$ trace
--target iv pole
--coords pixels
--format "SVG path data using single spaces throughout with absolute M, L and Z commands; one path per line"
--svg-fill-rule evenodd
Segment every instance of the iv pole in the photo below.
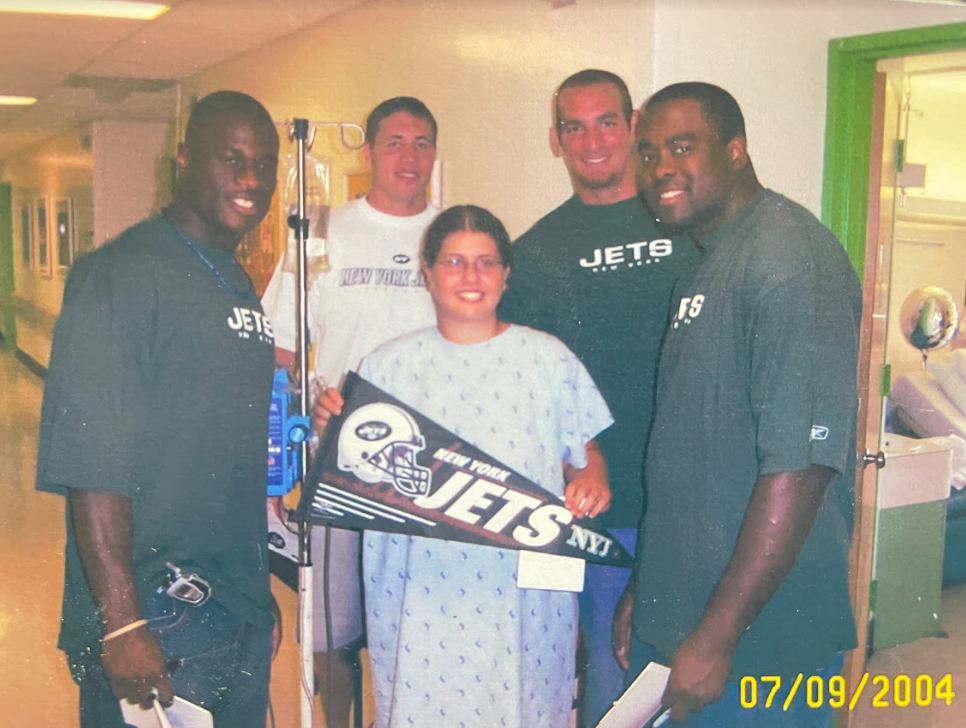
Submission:
M 306 187 L 305 172 L 306 156 L 314 141 L 317 127 L 338 126 L 341 144 L 351 150 L 359 149 L 364 142 L 364 130 L 357 124 L 345 122 L 320 122 L 296 118 L 281 125 L 290 127 L 289 138 L 297 144 L 296 167 L 297 210 L 295 216 L 289 218 L 289 225 L 294 229 L 297 247 L 297 277 L 295 309 L 297 338 L 300 416 L 307 417 L 309 413 L 307 303 L 307 244 L 310 222 L 306 215 Z M 298 565 L 298 597 L 301 683 L 300 704 L 300 728 L 312 728 L 314 703 L 313 617 L 312 609 L 313 580 L 310 539 L 311 524 L 300 521 L 298 525 L 299 556 Z M 301 449 L 299 482 L 304 486 L 309 467 L 309 437 L 303 437 L 299 443 L 288 443 L 289 447 L 296 445 Z M 345 127 L 356 129 L 363 140 L 359 145 L 350 145 L 345 138 Z M 331 618 L 328 609 L 325 617 Z

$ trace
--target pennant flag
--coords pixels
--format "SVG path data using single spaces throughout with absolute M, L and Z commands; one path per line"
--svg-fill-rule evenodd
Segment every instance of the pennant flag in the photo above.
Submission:
M 345 403 L 342 414 L 329 422 L 302 493 L 297 516 L 311 523 L 358 530 L 367 529 L 570 556 L 613 566 L 632 567 L 633 558 L 614 537 L 590 519 L 577 519 L 564 505 L 563 501 L 355 374 L 349 373 L 342 393 Z

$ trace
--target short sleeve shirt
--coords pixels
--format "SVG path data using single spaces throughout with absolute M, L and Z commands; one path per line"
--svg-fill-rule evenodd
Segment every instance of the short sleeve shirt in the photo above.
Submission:
M 431 204 L 420 214 L 409 216 L 390 215 L 374 209 L 365 198 L 347 203 L 332 212 L 329 222 L 327 246 L 330 268 L 317 276 L 310 286 L 308 296 L 308 329 L 314 348 L 314 373 L 329 386 L 340 386 L 346 372 L 357 369 L 362 357 L 396 336 L 435 324 L 435 310 L 426 288 L 420 262 L 420 246 L 424 231 L 440 210 Z M 274 327 L 278 347 L 295 352 L 295 275 L 284 270 L 281 261 L 263 297 L 263 305 Z
M 861 299 L 859 282 L 839 241 L 805 209 L 772 191 L 764 191 L 703 242 L 705 257 L 692 282 L 676 291 L 675 313 L 661 354 L 655 419 L 644 470 L 650 505 L 641 532 L 634 634 L 669 655 L 698 624 L 711 593 L 729 562 L 751 493 L 759 476 L 823 465 L 836 470 L 820 514 L 793 569 L 740 642 L 735 657 L 735 674 L 767 674 L 768 670 L 797 670 L 825 665 L 836 652 L 854 646 L 854 629 L 847 584 L 853 497 L 857 354 Z
M 37 473 L 38 489 L 62 493 L 70 489 L 99 490 L 123 495 L 131 500 L 134 533 L 133 566 L 140 589 L 157 587 L 168 561 L 201 574 L 213 584 L 213 596 L 242 618 L 265 627 L 271 623 L 266 520 L 267 425 L 273 368 L 274 336 L 247 278 L 230 253 L 196 242 L 189 247 L 165 218 L 155 218 L 129 229 L 113 242 L 79 259 L 66 281 L 62 312 L 56 325 L 43 402 Z M 70 652 L 99 639 L 102 629 L 80 562 L 69 513 L 64 606 L 61 646 Z
M 688 238 L 671 238 L 659 232 L 653 216 L 636 197 L 609 205 L 587 205 L 575 195 L 539 221 L 514 244 L 512 269 L 499 313 L 507 320 L 551 333 L 573 351 L 590 372 L 614 416 L 615 424 L 597 439 L 606 460 L 614 505 L 598 519 L 608 528 L 637 528 L 644 500 L 641 471 L 651 418 L 655 377 L 661 340 L 668 322 L 668 312 L 672 288 L 681 276 L 693 272 L 700 253 Z

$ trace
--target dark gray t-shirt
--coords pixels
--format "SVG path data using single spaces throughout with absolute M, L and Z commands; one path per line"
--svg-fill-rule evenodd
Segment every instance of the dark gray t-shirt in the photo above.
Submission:
M 63 493 L 69 488 L 101 490 L 131 498 L 134 530 L 133 567 L 141 590 L 156 588 L 168 561 L 197 572 L 212 583 L 214 596 L 227 608 L 256 625 L 271 625 L 265 500 L 267 419 L 273 369 L 273 334 L 245 275 L 229 253 L 194 242 L 193 251 L 164 218 L 154 218 L 125 231 L 117 240 L 77 260 L 66 282 L 62 311 L 55 330 L 43 402 L 37 473 L 38 489 Z M 103 629 L 83 573 L 68 512 L 64 610 L 60 646 L 71 653 L 99 640 Z M 217 270 L 220 280 L 201 256 Z
M 610 205 L 586 205 L 576 195 L 536 223 L 514 244 L 512 269 L 499 314 L 507 320 L 551 333 L 573 351 L 591 374 L 616 422 L 596 438 L 606 459 L 613 500 L 610 510 L 599 517 L 602 524 L 612 528 L 637 528 L 641 514 L 643 498 L 641 471 L 653 406 L 654 382 L 661 340 L 667 325 L 671 292 L 678 279 L 696 269 L 699 253 L 689 238 L 670 239 L 658 231 L 653 217 L 636 197 Z
M 649 504 L 638 549 L 637 597 L 634 613 L 634 635 L 670 655 L 697 625 L 713 589 L 730 560 L 749 498 L 759 476 L 804 469 L 816 463 L 836 470 L 820 514 L 793 569 L 739 643 L 732 678 L 802 670 L 827 665 L 836 652 L 856 644 L 847 581 L 853 503 L 857 357 L 861 296 L 859 282 L 839 241 L 804 208 L 772 191 L 764 191 L 704 241 L 705 257 L 692 282 L 675 293 L 676 309 L 661 355 L 655 416 L 645 468 Z

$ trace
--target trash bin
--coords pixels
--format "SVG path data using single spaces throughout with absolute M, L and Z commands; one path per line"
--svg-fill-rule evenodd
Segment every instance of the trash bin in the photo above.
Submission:
M 873 572 L 872 645 L 875 650 L 937 634 L 940 628 L 940 599 L 942 587 L 947 503 L 949 494 L 952 463 L 952 448 L 947 438 L 914 439 L 887 433 L 882 446 L 887 458 L 886 466 L 879 472 Z

